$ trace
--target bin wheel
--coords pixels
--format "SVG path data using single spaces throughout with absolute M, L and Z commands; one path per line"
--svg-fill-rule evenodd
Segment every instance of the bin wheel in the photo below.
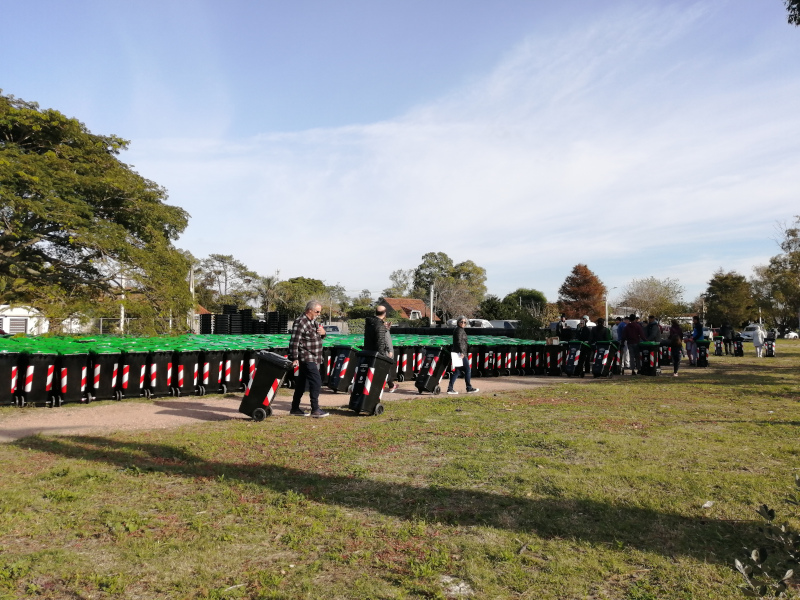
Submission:
M 222 383 L 220 388 L 220 392 L 223 394 L 226 394 L 228 390 L 227 385 L 224 383 Z
M 18 405 L 20 408 L 24 408 L 27 404 L 25 396 L 20 396 L 19 399 L 19 403 Z
M 502 375 L 505 376 L 510 376 L 511 374 L 511 370 L 509 369 L 503 369 L 502 371 Z
M 150 399 L 152 396 L 151 390 L 148 388 L 147 387 L 144 391 L 144 394 L 145 398 Z
M 347 389 L 347 393 L 350 394 L 352 394 L 354 387 L 355 386 L 351 383 L 348 387 Z
M 117 390 L 114 393 L 114 399 L 117 401 L 121 401 L 122 397 L 122 395 L 121 391 Z
M 53 398 L 51 397 L 50 399 L 46 400 L 44 404 L 46 408 L 52 408 L 54 404 Z
M 175 396 L 175 388 L 174 388 L 170 386 L 169 389 L 169 395 L 171 396 Z
M 55 396 L 54 399 L 54 407 L 59 407 L 63 406 L 63 399 L 59 396 Z M 24 405 L 24 399 L 23 401 L 23 407 Z
M 423 390 L 422 389 L 418 389 L 418 394 L 421 394 L 419 395 L 423 394 Z
M 440 394 L 441 392 L 441 387 L 438 385 L 437 385 L 434 390 L 434 394 Z
M 252 417 L 254 421 L 258 422 L 262 421 L 271 415 L 271 408 L 267 407 L 268 408 L 264 408 L 258 407 L 253 412 Z
M 383 407 L 382 403 L 378 403 L 375 407 L 372 414 L 376 416 L 383 414 L 384 410 L 384 405 Z
M 206 395 L 207 391 L 204 385 L 202 386 L 201 387 L 200 385 L 201 395 Z
M 399 373 L 397 376 L 397 381 L 399 382 L 403 382 L 405 379 L 405 377 L 403 373 Z

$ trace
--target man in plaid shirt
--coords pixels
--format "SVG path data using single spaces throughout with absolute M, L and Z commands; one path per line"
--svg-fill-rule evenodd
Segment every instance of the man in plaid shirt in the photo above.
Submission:
M 296 416 L 309 416 L 319 418 L 326 417 L 330 414 L 320 409 L 318 400 L 322 382 L 319 367 L 322 361 L 322 339 L 325 335 L 325 330 L 321 325 L 317 325 L 315 320 L 321 311 L 321 304 L 315 301 L 310 301 L 306 306 L 304 314 L 295 320 L 293 324 L 289 349 L 289 359 L 293 361 L 293 367 L 299 367 L 290 413 Z M 306 413 L 300 409 L 300 403 L 307 384 L 312 412 Z

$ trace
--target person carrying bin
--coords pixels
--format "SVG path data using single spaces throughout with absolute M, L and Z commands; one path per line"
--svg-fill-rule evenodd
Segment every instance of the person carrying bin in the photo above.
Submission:
M 375 352 L 380 356 L 391 359 L 394 357 L 393 348 L 391 344 L 391 338 L 385 322 L 386 314 L 386 308 L 379 304 L 375 309 L 375 316 L 367 318 L 365 322 L 364 343 L 363 350 L 368 351 Z M 393 382 L 396 375 L 394 368 L 390 372 L 387 384 L 389 393 L 396 391 L 397 385 Z
M 321 312 L 321 304 L 316 301 L 309 301 L 306 306 L 304 314 L 297 318 L 293 324 L 289 348 L 289 358 L 292 362 L 293 367 L 299 367 L 290 411 L 290 415 L 297 416 L 309 416 L 299 406 L 307 384 L 311 407 L 310 417 L 323 418 L 329 416 L 328 412 L 321 410 L 319 406 L 319 395 L 321 388 L 321 377 L 319 369 L 322 359 L 322 339 L 325 335 L 324 327 L 316 323 L 315 319 Z
M 463 371 L 466 387 L 466 393 L 475 393 L 480 390 L 471 386 L 471 368 L 469 354 L 468 337 L 465 330 L 468 320 L 466 316 L 460 316 L 457 322 L 457 326 L 453 334 L 453 343 L 451 349 L 451 361 L 453 369 L 453 374 L 450 378 L 447 393 L 452 395 L 459 394 L 454 388 L 455 382 Z

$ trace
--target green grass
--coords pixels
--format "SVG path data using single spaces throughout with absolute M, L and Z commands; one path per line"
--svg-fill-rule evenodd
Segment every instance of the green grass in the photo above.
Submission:
M 791 489 L 800 451 L 798 394 L 800 343 L 780 340 L 777 359 L 712 357 L 711 369 L 685 369 L 678 378 L 622 378 L 584 385 L 565 380 L 554 387 L 490 396 L 392 399 L 382 417 L 356 417 L 343 410 L 324 420 L 271 418 L 261 423 L 242 421 L 214 422 L 178 429 L 104 436 L 30 437 L 0 448 L 0 598 L 258 599 L 445 598 L 455 583 L 470 586 L 474 598 L 723 599 L 740 597 L 733 562 L 743 547 L 761 543 L 755 507 L 762 502 L 777 507 L 781 521 L 794 516 L 781 501 Z

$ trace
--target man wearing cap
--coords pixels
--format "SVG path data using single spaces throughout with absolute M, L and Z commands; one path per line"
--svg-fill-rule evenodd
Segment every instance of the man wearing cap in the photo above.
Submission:
M 454 356 L 453 373 L 450 378 L 447 393 L 452 395 L 459 394 L 454 388 L 455 382 L 458 378 L 461 371 L 463 370 L 467 393 L 476 393 L 480 389 L 471 387 L 471 368 L 469 359 L 467 335 L 465 330 L 468 320 L 466 316 L 460 316 L 457 322 L 457 326 L 453 334 L 453 343 L 451 349 L 453 354 L 458 354 L 458 357 L 461 361 L 461 365 L 457 365 Z

